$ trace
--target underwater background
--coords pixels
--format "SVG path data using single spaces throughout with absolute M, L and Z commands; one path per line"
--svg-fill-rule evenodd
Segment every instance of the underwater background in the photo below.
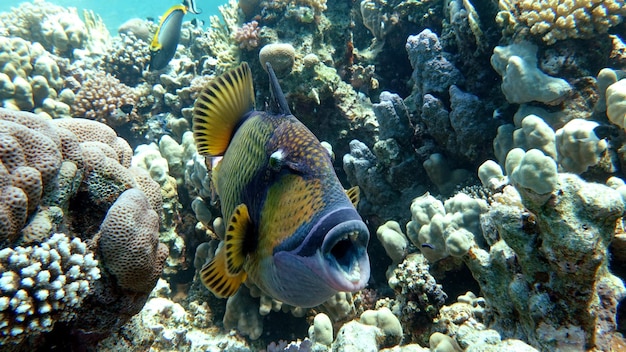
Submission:
M 625 351 L 626 237 L 624 222 L 626 191 L 626 10 L 624 0 L 328 0 L 120 1 L 52 1 L 0 2 L 0 351 Z M 268 284 L 248 278 L 231 297 L 218 298 L 201 283 L 202 269 L 219 257 L 232 225 L 216 186 L 219 158 L 210 157 L 198 142 L 198 110 L 211 88 L 229 86 L 241 61 L 249 64 L 257 112 L 274 106 L 265 62 L 271 63 L 291 111 L 324 145 L 324 154 L 370 232 L 367 250 L 371 272 L 366 287 L 355 292 L 339 292 L 315 307 L 296 307 L 271 296 Z M 298 222 L 313 219 L 322 206 L 300 198 L 274 226 L 280 232 Z M 265 156 L 273 162 L 264 172 L 302 172 L 283 149 Z M 320 278 L 297 278 L 281 291 L 306 296 L 306 285 Z M 239 154 L 243 176 L 258 160 L 254 150 Z M 282 140 L 284 146 L 302 139 L 295 132 Z M 338 247 L 332 257 L 353 253 Z M 295 186 L 284 193 L 303 191 Z M 285 235 L 287 245 L 297 240 Z
M 175 1 L 157 0 L 148 2 L 136 1 L 112 0 L 108 1 L 86 0 L 59 0 L 51 3 L 64 7 L 75 7 L 81 12 L 84 10 L 90 10 L 98 14 L 102 19 L 107 28 L 111 33 L 115 33 L 118 27 L 128 19 L 134 17 L 145 19 L 149 18 L 158 19 L 168 8 L 180 2 Z M 218 7 L 222 2 L 214 0 L 209 0 L 198 4 L 202 12 L 197 18 L 208 23 L 209 16 L 219 14 Z M 8 11 L 13 7 L 19 7 L 22 1 L 2 1 L 0 4 L 0 12 L 4 12 Z

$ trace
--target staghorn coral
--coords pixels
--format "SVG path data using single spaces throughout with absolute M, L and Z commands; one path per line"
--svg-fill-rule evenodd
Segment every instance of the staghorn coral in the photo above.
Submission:
M 93 254 L 87 248 L 86 244 L 77 238 L 71 239 L 66 235 L 58 232 L 39 245 L 26 247 L 6 248 L 0 250 L 0 344 L 18 344 L 43 332 L 51 331 L 57 322 L 67 322 L 73 318 L 75 309 L 80 306 L 83 300 L 89 293 L 90 288 L 94 281 L 100 279 L 100 272 Z
M 101 122 L 113 127 L 120 126 L 132 121 L 136 121 L 140 119 L 134 107 L 137 103 L 137 97 L 132 89 L 119 81 L 117 78 L 107 73 L 97 72 L 85 81 L 76 95 L 74 103 L 72 106 L 72 115 L 76 117 L 82 117 Z M 129 105 L 132 110 L 130 112 L 124 111 Z
M 549 45 L 553 44 L 560 40 L 580 38 L 589 39 L 600 34 L 604 34 L 612 27 L 620 23 L 626 14 L 626 8 L 623 0 L 519 0 L 499 0 L 500 11 L 495 19 L 508 31 L 516 33 L 528 31 L 531 35 L 540 36 L 545 43 Z

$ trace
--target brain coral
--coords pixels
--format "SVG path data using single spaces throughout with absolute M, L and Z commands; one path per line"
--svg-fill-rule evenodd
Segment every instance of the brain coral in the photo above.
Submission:
M 528 31 L 533 35 L 540 36 L 545 43 L 552 44 L 559 40 L 579 38 L 587 39 L 599 34 L 606 33 L 608 29 L 620 23 L 626 14 L 626 10 L 623 0 L 499 0 L 499 6 L 501 11 L 497 17 L 497 21 L 516 32 Z
M 158 234 L 159 224 L 159 216 L 152 208 L 145 194 L 140 189 L 129 189 L 121 195 L 109 210 L 105 219 L 101 225 L 98 242 L 98 249 L 106 269 L 116 277 L 118 285 L 125 289 L 141 293 L 148 293 L 153 289 L 162 271 L 165 260 L 168 255 L 168 248 L 159 242 Z
M 0 109 L 0 238 L 0 242 L 7 240 L 14 241 L 22 228 L 26 223 L 27 216 L 33 213 L 40 204 L 44 189 L 54 187 L 55 178 L 61 166 L 62 156 L 59 147 L 59 138 L 52 127 L 43 122 L 42 118 L 33 114 Z
M 110 127 L 96 121 L 74 118 L 49 120 L 32 113 L 9 110 L 0 108 L 0 244 L 13 243 L 17 240 L 27 243 L 37 243 L 68 223 L 84 238 L 91 236 L 99 226 L 106 211 L 122 192 L 130 188 L 137 187 L 147 193 L 154 210 L 160 212 L 162 201 L 159 185 L 148 176 L 130 170 L 132 150 L 126 141 L 118 136 Z M 79 198 L 85 203 L 77 203 L 76 199 L 79 194 L 88 196 Z M 72 207 L 70 203 L 82 205 Z M 89 208 L 91 212 L 84 212 L 85 208 Z
M 83 117 L 89 119 L 96 120 L 111 126 L 119 126 L 129 122 L 138 120 L 139 116 L 134 108 L 137 103 L 137 97 L 132 88 L 128 87 L 113 76 L 107 73 L 97 72 L 91 77 L 87 79 L 77 93 L 72 108 L 72 115 L 76 117 Z

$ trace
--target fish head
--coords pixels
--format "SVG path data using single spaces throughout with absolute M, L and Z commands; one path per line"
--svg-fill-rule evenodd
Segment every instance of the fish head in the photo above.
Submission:
M 353 292 L 363 289 L 369 280 L 370 270 L 369 258 L 366 250 L 369 239 L 369 231 L 358 215 L 349 208 L 335 210 L 318 221 L 299 246 L 290 250 L 277 250 L 273 256 L 273 264 L 278 275 L 275 279 L 280 281 L 275 285 L 276 292 L 271 295 L 279 297 L 287 303 L 302 307 L 311 307 L 321 304 L 338 292 Z
M 367 248 L 370 233 L 337 178 L 328 151 L 306 127 L 296 120 L 277 129 L 269 145 L 268 169 L 275 173 L 275 178 L 267 194 L 260 220 L 260 240 L 267 239 L 267 247 L 272 249 L 271 258 L 263 263 L 268 266 L 259 270 L 259 286 L 272 296 L 286 303 L 302 307 L 311 307 L 322 303 L 338 292 L 346 291 L 353 292 L 364 288 L 369 278 L 370 268 Z

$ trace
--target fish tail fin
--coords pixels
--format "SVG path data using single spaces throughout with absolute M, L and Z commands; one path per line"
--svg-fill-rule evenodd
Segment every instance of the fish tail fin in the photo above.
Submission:
M 251 71 L 247 63 L 244 62 L 236 68 L 226 72 L 209 82 L 200 92 L 194 104 L 193 111 L 193 134 L 199 154 L 213 156 L 223 155 L 227 148 L 238 125 L 248 112 L 254 108 L 254 91 Z
M 220 298 L 226 298 L 234 295 L 245 280 L 247 275 L 243 270 L 238 275 L 232 276 L 227 273 L 226 266 L 226 255 L 225 250 L 220 250 L 211 261 L 202 268 L 200 272 L 201 281 L 213 294 Z

